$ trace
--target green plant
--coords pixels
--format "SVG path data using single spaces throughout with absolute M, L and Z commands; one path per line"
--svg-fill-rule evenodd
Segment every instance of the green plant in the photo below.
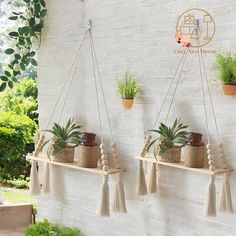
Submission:
M 180 146 L 185 144 L 188 138 L 188 132 L 184 130 L 189 127 L 180 123 L 180 118 L 176 118 L 172 126 L 168 126 L 162 123 L 161 122 L 158 130 L 149 130 L 152 132 L 158 133 L 159 137 L 155 139 L 149 144 L 148 149 L 156 143 L 157 143 L 154 149 L 154 154 L 155 156 L 160 155 L 160 156 L 164 154 L 170 149 L 176 145 L 180 145 Z
M 19 189 L 24 189 L 29 188 L 30 177 L 27 177 L 23 175 L 20 175 L 19 178 L 14 178 L 7 180 L 3 180 L 3 184 L 7 186 L 12 187 Z
M 28 117 L 23 115 L 18 115 L 12 112 L 0 112 L 0 178 L 3 179 L 10 180 L 15 178 L 19 178 L 21 174 L 22 175 L 29 176 L 29 165 L 25 158 L 28 153 L 33 151 L 34 147 L 32 143 L 35 134 L 37 130 L 37 124 Z
M 33 225 L 31 225 L 25 230 L 24 235 L 25 236 L 85 236 L 79 230 L 74 228 L 66 227 L 59 225 L 51 223 L 46 219 L 44 219 L 44 220 Z
M 5 111 L 14 111 L 16 114 L 21 115 L 26 115 L 37 122 L 38 117 L 37 108 L 37 94 L 38 94 L 36 81 L 32 79 L 26 78 L 24 78 L 17 82 L 13 89 L 8 89 L 4 91 L 4 92 L 0 94 L 0 110 Z
M 13 31 L 9 32 L 8 34 L 11 38 L 13 47 L 5 49 L 5 53 L 10 56 L 10 61 L 4 70 L 4 74 L 0 76 L 2 83 L 0 86 L 0 92 L 5 90 L 7 86 L 12 88 L 14 83 L 18 80 L 19 75 L 29 67 L 31 66 L 37 66 L 37 62 L 35 58 L 36 52 L 36 43 L 38 48 L 40 41 L 41 34 L 44 24 L 44 18 L 47 14 L 46 5 L 44 0 L 22 0 L 25 4 L 23 12 L 19 10 L 18 12 L 13 11 L 11 17 L 10 15 L 9 20 L 16 21 L 17 28 Z
M 219 71 L 219 80 L 221 80 L 223 84 L 234 85 L 236 84 L 236 55 L 227 54 L 225 55 L 221 54 L 217 54 L 216 57 L 216 66 Z
M 123 81 L 117 76 L 116 78 L 116 82 L 118 87 L 118 91 L 122 99 L 134 99 L 137 95 L 139 91 L 139 87 L 136 80 L 133 75 L 128 72 L 126 72 L 125 77 Z
M 45 142 L 44 143 L 42 147 L 42 148 L 47 144 L 52 141 L 53 147 L 52 155 L 54 156 L 58 154 L 62 149 L 69 146 L 76 147 L 82 141 L 83 135 L 79 130 L 81 127 L 80 125 L 76 125 L 73 123 L 73 119 L 69 119 L 66 125 L 67 126 L 61 126 L 55 122 L 51 130 L 45 130 L 48 132 L 54 135 L 53 136 L 53 137 Z

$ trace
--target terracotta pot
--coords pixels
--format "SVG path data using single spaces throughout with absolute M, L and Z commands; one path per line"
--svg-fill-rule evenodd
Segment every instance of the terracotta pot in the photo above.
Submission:
M 206 155 L 206 149 L 205 145 L 199 146 L 200 147 L 185 145 L 182 149 L 182 155 L 184 159 L 184 164 L 186 167 L 195 168 L 203 168 L 204 166 L 204 162 Z
M 222 90 L 225 96 L 226 95 L 235 95 L 236 93 L 236 85 L 234 85 L 222 84 Z
M 131 109 L 133 107 L 134 99 L 122 99 L 122 104 L 125 109 Z
M 200 133 L 193 132 L 189 132 L 188 135 L 188 145 L 195 146 L 201 146 L 202 144 L 202 134 Z
M 162 155 L 160 157 L 160 161 L 164 162 L 173 163 L 180 163 L 181 155 L 181 147 L 177 146 L 175 146 L 173 147 L 168 150 Z
M 97 166 L 98 159 L 100 156 L 100 149 L 99 145 L 93 147 L 80 145 L 76 148 L 75 155 L 75 156 L 78 161 L 78 165 L 81 167 L 88 168 L 96 168 Z
M 81 145 L 89 146 L 93 146 L 97 145 L 95 143 L 96 134 L 92 133 L 90 133 L 84 132 L 83 135 L 83 139 L 81 143 Z
M 53 160 L 53 161 L 57 162 L 68 163 L 73 163 L 74 161 L 74 152 L 75 148 L 70 146 L 63 148 L 59 153 L 52 158 Z

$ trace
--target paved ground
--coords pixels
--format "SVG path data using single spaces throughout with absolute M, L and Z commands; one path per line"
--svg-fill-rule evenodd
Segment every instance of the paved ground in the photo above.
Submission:
M 3 231 L 5 230 L 0 230 L 0 236 L 23 236 L 23 231 L 25 230 L 21 229 L 14 229 L 16 230 L 11 230 Z

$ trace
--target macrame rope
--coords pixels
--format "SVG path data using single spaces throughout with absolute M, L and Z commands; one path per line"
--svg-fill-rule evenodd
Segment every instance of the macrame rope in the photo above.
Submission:
M 111 138 L 112 143 L 113 141 L 113 136 L 111 126 L 111 124 L 108 111 L 107 106 L 107 102 L 106 102 L 104 90 L 102 81 L 101 76 L 100 70 L 98 64 L 97 56 L 94 44 L 93 36 L 91 31 L 89 31 L 89 34 L 91 39 L 91 43 L 92 47 L 95 60 L 96 67 L 97 71 L 100 84 L 102 95 L 103 100 L 105 108 L 108 124 L 110 134 Z
M 80 45 L 80 50 L 77 56 L 77 60 L 75 64 L 76 64 L 73 72 L 71 81 L 70 81 L 66 96 L 64 100 L 62 109 L 60 115 L 58 123 L 60 124 L 62 116 L 64 111 L 65 105 L 66 105 L 70 90 L 72 85 L 75 78 L 75 76 L 79 63 L 81 56 L 80 58 L 82 51 L 84 45 L 85 37 L 83 37 L 83 38 Z M 87 32 L 87 30 L 85 35 L 86 37 Z
M 93 66 L 94 81 L 95 85 L 96 98 L 97 108 L 98 106 L 97 112 L 98 110 L 99 126 L 101 139 L 101 143 L 103 143 L 103 137 L 102 126 L 101 113 L 99 105 L 98 87 L 97 82 L 96 76 L 95 65 L 95 61 L 93 52 L 92 47 L 91 37 L 89 41 L 90 42 L 92 62 Z M 91 35 L 91 31 L 89 31 L 90 33 Z
M 185 57 L 187 52 L 187 48 L 185 48 L 185 50 L 181 58 L 177 67 L 177 69 L 170 84 L 169 85 L 168 90 L 164 99 L 161 105 L 161 107 L 157 114 L 153 127 L 153 129 L 155 128 L 161 113 L 163 109 L 166 102 L 168 96 L 170 92 L 172 86 L 175 80 L 175 76 L 176 77 L 178 72 L 183 60 Z
M 205 76 L 205 80 L 206 82 L 209 95 L 211 106 L 213 114 L 214 121 L 216 129 L 218 140 L 219 143 L 221 143 L 221 139 L 219 133 L 218 125 L 217 123 L 215 111 L 213 102 L 212 95 L 208 81 L 208 77 L 206 72 L 206 68 L 204 60 L 202 53 L 202 50 L 200 50 L 201 59 L 202 61 L 204 74 Z
M 86 30 L 81 40 L 80 46 L 79 47 L 76 53 L 76 55 L 71 67 L 67 76 L 67 78 L 64 83 L 61 89 L 55 104 L 51 114 L 48 122 L 46 126 L 46 128 L 43 133 L 45 134 L 45 133 L 48 128 L 50 124 L 57 107 L 59 103 L 61 97 L 63 93 L 65 87 L 68 81 L 69 77 L 71 73 L 75 63 L 76 63 L 77 56 L 79 55 L 82 45 L 82 41 L 83 41 L 87 33 L 87 30 Z
M 183 62 L 181 66 L 180 72 L 175 86 L 173 95 L 172 96 L 172 97 L 167 113 L 165 120 L 165 124 L 167 122 L 169 115 L 170 112 L 173 104 L 174 100 L 177 90 L 180 80 L 182 73 L 185 63 L 187 56 L 187 54 L 189 50 L 189 48 L 188 47 L 183 61 Z

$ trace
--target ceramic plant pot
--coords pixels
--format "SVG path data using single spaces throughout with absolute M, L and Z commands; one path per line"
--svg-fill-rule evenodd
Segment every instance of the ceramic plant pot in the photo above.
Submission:
M 231 95 L 231 96 L 236 94 L 236 85 L 234 85 L 222 84 L 222 90 L 224 95 Z
M 188 135 L 188 145 L 195 146 L 201 146 L 202 144 L 202 134 L 200 133 L 193 132 L 189 132 Z
M 132 108 L 134 103 L 134 99 L 122 99 L 122 104 L 124 109 L 131 109 Z
M 76 149 L 75 154 L 76 159 L 78 160 L 78 164 L 80 167 L 89 168 L 96 168 L 97 166 L 98 159 L 100 156 L 100 149 L 99 145 L 95 146 L 92 147 L 88 146 L 79 145 Z
M 163 154 L 160 157 L 160 161 L 164 162 L 173 163 L 180 163 L 181 155 L 181 147 L 177 146 L 175 146 L 169 149 Z
M 95 142 L 96 134 L 92 133 L 90 133 L 84 132 L 83 134 L 83 138 L 81 144 L 82 145 L 87 146 L 91 146 L 91 147 L 96 145 Z
M 206 155 L 206 147 L 205 145 L 199 146 L 193 146 L 187 145 L 182 148 L 182 155 L 184 159 L 184 164 L 186 167 L 195 168 L 203 168 L 204 166 L 204 162 Z
M 57 162 L 66 163 L 73 163 L 74 161 L 74 152 L 75 148 L 70 146 L 63 148 L 62 150 L 53 157 L 53 161 Z

